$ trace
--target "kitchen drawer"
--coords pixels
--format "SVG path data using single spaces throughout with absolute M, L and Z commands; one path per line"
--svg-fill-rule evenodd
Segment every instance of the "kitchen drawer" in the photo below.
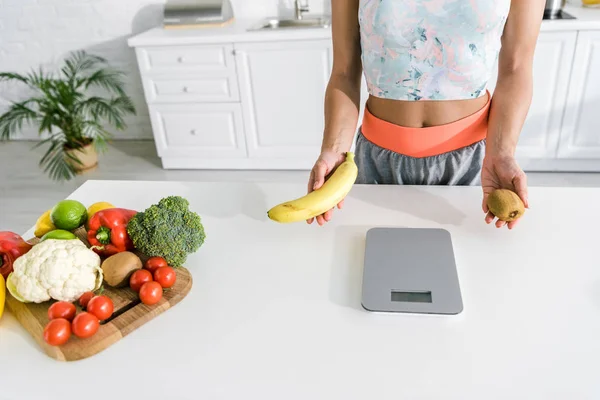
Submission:
M 179 102 L 235 102 L 239 101 L 239 93 L 236 75 L 225 74 L 220 76 L 198 76 L 196 75 L 187 77 L 179 75 L 175 76 L 168 75 L 160 76 L 147 76 L 143 78 L 147 101 L 150 103 Z
M 165 156 L 172 157 L 177 156 L 210 158 L 227 157 L 234 158 L 247 156 L 243 129 L 241 104 L 225 104 L 149 105 L 154 134 L 158 153 L 161 157 Z
M 138 48 L 136 50 L 142 74 L 146 72 L 151 73 L 174 72 L 219 72 L 228 71 L 235 73 L 235 64 L 233 53 L 233 46 L 227 44 L 223 45 L 207 45 L 152 47 Z

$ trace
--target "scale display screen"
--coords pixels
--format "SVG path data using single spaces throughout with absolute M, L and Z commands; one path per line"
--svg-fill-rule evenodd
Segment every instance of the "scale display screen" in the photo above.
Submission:
M 410 292 L 400 291 L 391 291 L 391 301 L 396 302 L 426 303 L 432 303 L 432 291 L 420 291 L 422 292 L 414 291 Z

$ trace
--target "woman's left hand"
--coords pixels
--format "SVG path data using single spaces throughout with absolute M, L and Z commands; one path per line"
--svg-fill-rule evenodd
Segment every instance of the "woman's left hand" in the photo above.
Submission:
M 495 217 L 489 210 L 487 206 L 487 200 L 489 195 L 496 189 L 508 189 L 514 191 L 522 200 L 526 208 L 529 208 L 528 198 L 527 179 L 526 175 L 517 163 L 514 157 L 510 156 L 499 156 L 486 155 L 483 164 L 481 175 L 483 194 L 483 201 L 482 206 L 483 210 L 486 214 L 485 221 L 489 224 L 493 222 Z M 497 220 L 495 224 L 498 229 L 506 225 L 510 229 L 514 228 L 519 220 L 508 222 Z

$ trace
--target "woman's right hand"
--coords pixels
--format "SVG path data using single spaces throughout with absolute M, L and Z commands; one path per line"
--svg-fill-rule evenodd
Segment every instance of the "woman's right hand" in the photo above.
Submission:
M 311 172 L 308 184 L 308 193 L 318 189 L 323 185 L 326 180 L 337 167 L 345 161 L 345 154 L 331 151 L 322 151 Z M 333 211 L 333 209 L 327 211 L 323 214 L 316 217 L 317 223 L 321 226 L 330 221 Z M 343 205 L 343 200 L 337 204 L 338 209 L 341 209 Z M 307 219 L 307 224 L 312 224 L 315 218 Z

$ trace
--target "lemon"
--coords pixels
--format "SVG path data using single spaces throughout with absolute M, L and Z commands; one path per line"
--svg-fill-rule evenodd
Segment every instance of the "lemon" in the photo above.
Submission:
M 75 200 L 64 200 L 57 203 L 51 211 L 51 221 L 58 229 L 69 230 L 73 230 L 83 225 L 87 220 L 87 210 L 83 204 Z
M 4 310 L 5 298 L 5 282 L 3 277 L 0 273 L 0 317 L 1 319 Z
M 99 202 L 92 204 L 87 210 L 87 215 L 88 221 L 91 220 L 91 219 L 96 212 L 106 209 L 115 208 L 115 206 L 110 203 L 106 202 Z
M 49 232 L 42 236 L 41 240 L 42 242 L 49 239 L 68 240 L 78 239 L 76 235 L 69 231 L 57 229 Z
M 48 210 L 43 214 L 39 217 L 36 223 L 34 235 L 39 238 L 45 234 L 55 229 L 56 228 L 52 222 L 50 215 L 52 210 Z
M 16 288 L 16 287 L 12 281 L 12 272 L 8 277 L 6 281 L 6 287 L 11 295 L 17 300 L 24 303 L 27 302 L 18 292 Z

